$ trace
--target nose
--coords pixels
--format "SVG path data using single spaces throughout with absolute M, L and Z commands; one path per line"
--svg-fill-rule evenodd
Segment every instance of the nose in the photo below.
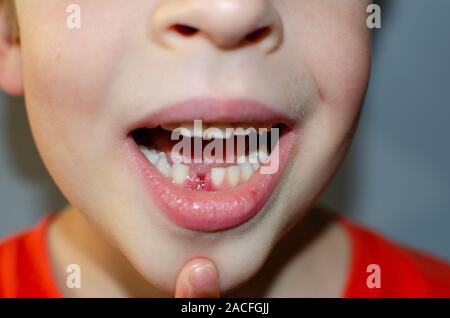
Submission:
M 259 48 L 265 52 L 273 52 L 282 43 L 283 31 L 281 16 L 269 0 L 163 0 L 155 7 L 151 19 L 151 31 L 154 38 L 160 44 L 166 47 L 175 48 L 191 42 L 193 38 L 202 37 L 209 41 L 216 47 L 222 49 L 231 49 L 251 45 Z

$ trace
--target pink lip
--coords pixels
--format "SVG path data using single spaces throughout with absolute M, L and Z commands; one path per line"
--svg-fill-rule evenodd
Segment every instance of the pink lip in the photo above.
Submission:
M 213 192 L 193 191 L 174 185 L 171 180 L 161 175 L 157 170 L 142 154 L 131 136 L 127 139 L 131 151 L 132 159 L 136 164 L 138 172 L 145 186 L 161 210 L 174 222 L 180 226 L 192 230 L 208 232 L 223 230 L 241 225 L 255 216 L 261 209 L 270 197 L 280 178 L 286 166 L 289 156 L 295 145 L 296 134 L 294 129 L 290 128 L 281 136 L 279 143 L 279 169 L 275 174 L 265 175 L 257 173 L 246 182 L 234 188 L 222 191 Z M 134 125 L 131 130 L 143 127 L 154 127 L 162 125 L 200 120 L 208 122 L 271 122 L 284 123 L 290 127 L 292 123 L 287 117 L 273 111 L 263 104 L 247 100 L 222 100 L 207 98 L 196 98 L 167 107 Z

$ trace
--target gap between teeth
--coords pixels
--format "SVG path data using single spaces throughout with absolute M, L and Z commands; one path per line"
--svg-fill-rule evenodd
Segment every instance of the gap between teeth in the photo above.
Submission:
M 234 187 L 250 179 L 257 170 L 261 167 L 261 163 L 266 163 L 269 158 L 268 154 L 265 150 L 261 150 L 256 153 L 252 153 L 249 157 L 245 156 L 240 156 L 237 160 L 237 165 L 224 168 L 211 168 L 211 182 L 216 187 L 221 187 L 225 182 L 229 187 Z M 166 153 L 157 151 L 140 145 L 140 150 L 150 163 L 154 165 L 159 172 L 167 178 L 171 178 L 174 183 L 178 185 L 183 185 L 190 174 L 189 166 L 178 163 L 172 165 L 167 161 Z

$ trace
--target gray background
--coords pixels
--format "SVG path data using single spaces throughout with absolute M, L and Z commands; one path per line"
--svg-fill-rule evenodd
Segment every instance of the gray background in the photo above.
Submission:
M 375 32 L 373 74 L 359 130 L 350 153 L 341 170 L 322 200 L 353 218 L 403 243 L 424 249 L 450 260 L 450 157 L 450 126 L 447 122 L 450 118 L 450 0 L 386 0 L 384 4 L 382 30 Z M 22 99 L 12 99 L 0 94 L 0 237 L 35 223 L 45 213 L 61 207 L 65 201 L 52 183 L 36 152 L 28 126 Z

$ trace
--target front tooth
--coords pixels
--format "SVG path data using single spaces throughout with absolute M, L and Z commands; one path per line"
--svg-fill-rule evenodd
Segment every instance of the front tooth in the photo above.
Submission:
M 203 135 L 203 139 L 208 140 L 216 139 L 214 138 L 220 139 L 218 138 L 223 139 L 224 133 L 219 130 L 210 127 L 206 129 Z
M 240 180 L 240 168 L 237 166 L 232 166 L 227 169 L 227 179 L 230 186 L 233 187 L 239 184 Z
M 202 126 L 193 124 L 192 123 L 188 123 L 181 125 L 181 127 L 189 131 L 190 136 L 186 136 L 184 137 L 199 138 L 203 138 L 203 135 Z M 183 130 L 182 128 L 181 133 L 183 136 Z
M 211 179 L 214 186 L 219 187 L 223 182 L 225 178 L 226 174 L 226 169 L 224 168 L 212 168 L 211 171 Z
M 186 182 L 185 181 L 189 174 L 189 167 L 181 164 L 175 164 L 171 169 L 171 174 L 172 178 L 177 185 L 182 185 Z
M 245 163 L 240 165 L 241 173 L 241 180 L 246 181 L 250 179 L 254 172 L 253 169 L 252 165 L 248 163 Z
M 214 138 L 217 139 L 227 139 L 231 137 L 233 129 L 231 129 L 231 125 L 223 124 L 219 124 L 221 125 L 211 125 L 206 128 L 208 129 L 205 129 L 203 138 L 207 140 L 210 140 Z
M 154 165 L 155 165 L 159 158 L 159 156 L 156 150 L 150 149 L 145 147 L 141 147 L 140 149 L 141 151 L 148 160 Z
M 157 162 L 156 165 L 157 170 L 166 177 L 169 177 L 171 173 L 171 167 L 167 160 L 165 156 L 164 157 L 160 157 Z
M 229 124 L 223 124 L 214 126 L 222 132 L 223 139 L 226 139 L 231 138 L 233 129 L 232 130 L 232 126 Z

